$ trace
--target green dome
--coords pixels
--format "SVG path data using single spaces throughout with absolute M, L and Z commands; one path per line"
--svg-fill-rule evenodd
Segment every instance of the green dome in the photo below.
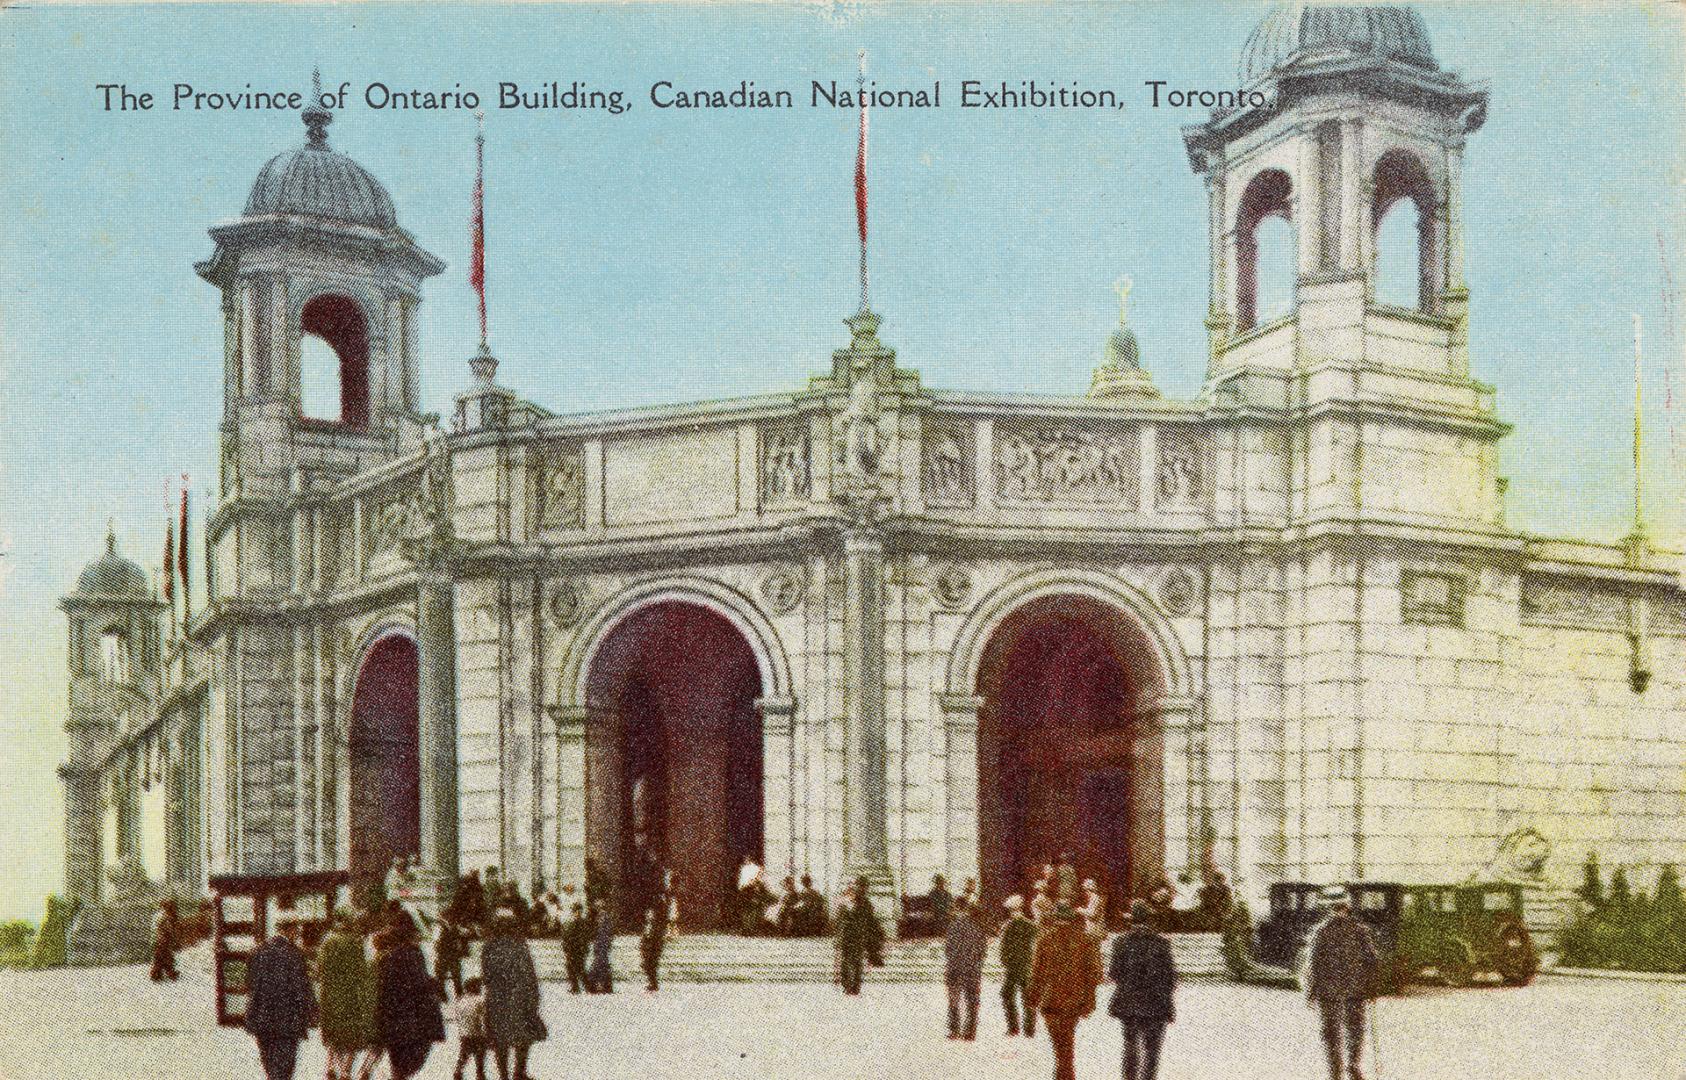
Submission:
M 78 581 L 77 593 L 83 595 L 148 599 L 147 577 L 141 567 L 117 552 L 114 532 L 108 532 L 105 552 L 84 569 Z

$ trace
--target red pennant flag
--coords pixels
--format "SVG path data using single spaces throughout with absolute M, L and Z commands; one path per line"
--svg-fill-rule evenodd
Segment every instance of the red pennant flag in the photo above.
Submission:
M 166 481 L 166 534 L 163 553 L 163 597 L 166 602 L 171 604 L 172 622 L 174 621 L 174 582 L 176 559 L 174 532 L 174 520 L 170 512 L 169 485 Z
M 860 125 L 855 174 L 855 197 L 859 240 L 863 248 L 867 241 L 867 211 L 868 199 L 866 169 L 866 164 L 868 141 L 868 109 L 863 85 L 860 96 Z
M 189 474 L 182 474 L 183 487 L 181 494 L 177 560 L 177 568 L 182 588 L 184 614 L 183 618 L 184 624 L 191 619 L 191 579 L 189 575 Z
M 476 137 L 477 173 L 473 194 L 472 227 L 472 250 L 469 280 L 477 295 L 481 348 L 483 353 L 487 346 L 487 317 L 485 283 L 484 191 L 483 186 L 483 130 L 479 130 Z

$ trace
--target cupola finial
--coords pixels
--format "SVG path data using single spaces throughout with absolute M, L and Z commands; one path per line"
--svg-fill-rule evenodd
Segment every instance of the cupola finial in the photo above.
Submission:
M 313 67 L 311 95 L 301 116 L 306 126 L 308 144 L 313 148 L 326 149 L 326 127 L 332 120 L 332 113 L 324 106 L 320 71 L 319 67 Z

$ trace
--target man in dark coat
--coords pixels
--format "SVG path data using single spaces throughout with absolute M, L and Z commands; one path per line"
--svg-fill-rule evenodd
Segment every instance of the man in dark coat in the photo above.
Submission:
M 376 1029 L 387 1054 L 393 1080 L 406 1080 L 419 1072 L 431 1050 L 431 1044 L 445 1040 L 440 987 L 429 974 L 425 958 L 419 946 L 419 932 L 413 919 L 402 909 L 391 916 L 388 926 L 375 936 Z
M 581 903 L 577 902 L 572 905 L 572 917 L 564 926 L 562 933 L 562 945 L 566 972 L 570 993 L 579 994 L 585 982 L 587 961 L 595 930 Z
M 149 975 L 152 981 L 175 980 L 179 978 L 175 956 L 181 929 L 176 903 L 173 899 L 165 899 L 161 903 L 152 925 L 152 962 Z
M 1360 1063 L 1365 1021 L 1365 1002 L 1374 995 L 1379 966 L 1379 955 L 1371 930 L 1352 915 L 1350 899 L 1343 889 L 1326 890 L 1322 899 L 1332 912 L 1311 934 L 1304 980 L 1309 1003 L 1314 1003 L 1321 1011 L 1321 1032 L 1327 1056 L 1330 1080 L 1343 1080 L 1342 1036 L 1344 1032 L 1346 1075 L 1351 1080 L 1361 1080 Z
M 1033 1005 L 1041 1011 L 1054 1050 L 1055 1062 L 1054 1080 L 1075 1080 L 1074 1060 L 1075 1028 L 1080 1021 L 1093 1013 L 1101 966 L 1098 942 L 1082 928 L 1075 911 L 1063 902 L 1054 910 L 1050 927 L 1040 933 L 1034 947 L 1030 995 Z
M 863 907 L 855 888 L 846 889 L 835 920 L 836 943 L 839 959 L 839 978 L 845 995 L 858 995 L 861 989 L 871 933 L 869 923 L 872 915 Z
M 1035 1037 L 1036 1011 L 1029 1000 L 1028 991 L 1032 953 L 1037 933 L 1036 924 L 1025 915 L 1023 898 L 1015 894 L 1005 902 L 1009 917 L 1001 935 L 999 953 L 1004 971 L 1001 994 L 1009 1035 L 1017 1036 L 1020 1032 L 1019 1012 L 1021 1001 L 1023 1005 L 1023 1032 L 1026 1037 Z
M 799 895 L 797 920 L 800 927 L 798 933 L 808 936 L 824 935 L 829 932 L 830 926 L 824 897 L 815 889 L 811 875 L 803 874 L 801 878 L 801 887 Z
M 1114 942 L 1109 975 L 1116 985 L 1109 1011 L 1123 1023 L 1123 1080 L 1155 1080 L 1165 1027 L 1174 1020 L 1175 969 L 1169 941 L 1152 927 L 1151 909 L 1141 899 L 1132 903 L 1129 929 Z
M 667 897 L 658 894 L 655 898 L 655 904 L 646 913 L 639 944 L 642 970 L 646 977 L 646 992 L 655 992 L 659 990 L 659 968 L 668 930 Z
M 520 935 L 521 923 L 515 914 L 505 907 L 495 914 L 489 937 L 482 951 L 481 972 L 486 996 L 485 1013 L 487 1039 L 494 1052 L 499 1080 L 528 1080 L 527 1063 L 532 1044 L 545 1038 L 548 1033 L 540 1015 L 540 994 L 534 961 L 527 941 Z
M 948 992 L 948 1038 L 975 1041 L 984 959 L 987 948 L 987 937 L 970 902 L 962 900 L 957 905 L 947 929 L 945 941 L 945 980 Z
M 304 953 L 299 945 L 301 927 L 296 922 L 278 923 L 276 933 L 251 955 L 247 968 L 248 993 L 244 1026 L 256 1039 L 266 1080 L 292 1080 L 295 1071 L 298 1046 L 308 1033 L 316 1003 Z

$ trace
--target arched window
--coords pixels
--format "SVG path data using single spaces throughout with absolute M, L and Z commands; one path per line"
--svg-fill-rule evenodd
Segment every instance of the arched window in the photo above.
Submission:
M 1379 303 L 1431 312 L 1437 308 L 1433 226 L 1435 201 L 1433 186 L 1420 159 L 1405 151 L 1394 149 L 1383 155 L 1374 171 L 1374 193 L 1372 207 L 1374 297 Z
M 102 632 L 100 657 L 101 667 L 101 675 L 104 681 L 110 684 L 119 685 L 128 683 L 130 674 L 130 661 L 128 636 L 118 627 L 111 627 Z
M 346 296 L 325 293 L 309 300 L 302 310 L 300 324 L 301 412 L 308 418 L 336 421 L 349 426 L 364 427 L 369 420 L 369 347 L 367 322 L 359 305 Z
M 1285 172 L 1274 169 L 1256 174 L 1243 191 L 1236 224 L 1237 265 L 1236 270 L 1237 329 L 1245 331 L 1259 324 L 1262 309 L 1270 313 L 1264 317 L 1269 318 L 1292 311 L 1294 285 L 1297 274 L 1297 260 L 1290 199 L 1293 185 Z M 1280 218 L 1280 227 L 1260 228 L 1267 218 Z M 1261 309 L 1261 298 L 1271 300 L 1271 308 Z M 1280 306 L 1280 313 L 1271 309 Z

